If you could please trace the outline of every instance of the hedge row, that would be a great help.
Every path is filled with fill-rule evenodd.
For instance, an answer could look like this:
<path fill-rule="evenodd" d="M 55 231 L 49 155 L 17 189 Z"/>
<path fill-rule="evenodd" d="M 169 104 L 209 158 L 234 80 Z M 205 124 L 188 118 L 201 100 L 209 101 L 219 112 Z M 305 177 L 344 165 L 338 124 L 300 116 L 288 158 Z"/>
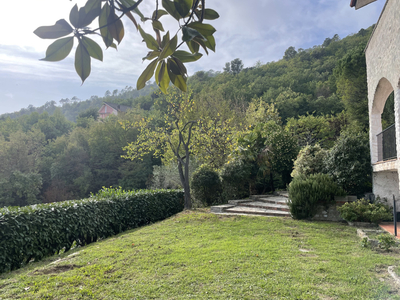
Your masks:
<path fill-rule="evenodd" d="M 32 260 L 39 260 L 46 256 L 54 255 L 63 249 L 68 252 L 74 242 L 82 246 L 124 231 L 128 229 L 144 225 L 167 218 L 183 210 L 183 190 L 146 190 L 129 192 L 111 189 L 104 189 L 97 195 L 86 199 L 36 205 L 24 207 L 7 207 L 0 209 L 0 272 L 16 269 Z"/>

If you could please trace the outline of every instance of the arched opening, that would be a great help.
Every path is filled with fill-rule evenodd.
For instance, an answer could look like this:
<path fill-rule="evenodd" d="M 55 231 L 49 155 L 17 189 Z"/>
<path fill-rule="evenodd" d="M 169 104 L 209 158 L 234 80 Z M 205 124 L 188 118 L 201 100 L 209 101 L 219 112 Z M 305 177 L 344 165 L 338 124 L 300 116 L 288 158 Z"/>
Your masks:
<path fill-rule="evenodd" d="M 371 150 L 371 157 L 372 163 L 389 160 L 397 157 L 394 118 L 394 97 L 393 92 L 394 90 L 391 84 L 386 78 L 382 78 L 379 82 L 375 92 L 374 99 L 370 115 L 370 128 Z"/>

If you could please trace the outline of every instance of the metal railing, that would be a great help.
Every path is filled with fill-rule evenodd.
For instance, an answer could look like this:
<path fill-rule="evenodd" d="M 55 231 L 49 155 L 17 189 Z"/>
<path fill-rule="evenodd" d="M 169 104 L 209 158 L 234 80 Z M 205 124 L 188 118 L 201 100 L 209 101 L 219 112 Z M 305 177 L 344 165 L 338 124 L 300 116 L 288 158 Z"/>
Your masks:
<path fill-rule="evenodd" d="M 392 159 L 397 158 L 396 141 L 396 137 L 395 124 L 393 124 L 377 135 L 378 149 L 378 161 L 384 161 Z"/>

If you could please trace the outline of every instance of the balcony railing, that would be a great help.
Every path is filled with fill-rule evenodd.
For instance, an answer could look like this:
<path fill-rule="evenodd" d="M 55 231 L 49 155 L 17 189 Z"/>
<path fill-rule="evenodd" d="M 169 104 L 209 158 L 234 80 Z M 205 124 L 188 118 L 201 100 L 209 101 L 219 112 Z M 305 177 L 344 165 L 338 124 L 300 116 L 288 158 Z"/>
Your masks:
<path fill-rule="evenodd" d="M 397 158 L 396 141 L 396 137 L 395 124 L 394 124 L 389 127 L 377 135 L 378 147 L 378 161 L 384 161 L 392 159 Z"/>

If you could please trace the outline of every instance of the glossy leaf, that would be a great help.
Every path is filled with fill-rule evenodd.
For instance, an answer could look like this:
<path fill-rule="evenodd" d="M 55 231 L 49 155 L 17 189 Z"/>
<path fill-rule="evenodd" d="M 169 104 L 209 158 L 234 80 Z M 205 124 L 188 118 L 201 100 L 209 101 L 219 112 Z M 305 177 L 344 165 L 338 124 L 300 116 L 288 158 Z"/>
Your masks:
<path fill-rule="evenodd" d="M 174 2 L 167 0 L 162 0 L 162 5 L 169 14 L 177 20 L 181 19 L 182 18 L 176 9 L 175 6 Z"/>
<path fill-rule="evenodd" d="M 99 18 L 99 22 L 100 32 L 104 42 L 107 48 L 111 46 L 113 43 L 113 38 L 107 26 L 109 17 L 111 11 L 110 7 L 107 2 L 103 7 Z"/>
<path fill-rule="evenodd" d="M 113 39 L 115 39 L 119 45 L 124 36 L 124 27 L 122 22 L 114 12 L 111 12 L 108 19 L 108 29 Z"/>
<path fill-rule="evenodd" d="M 184 76 L 180 75 L 175 75 L 169 68 L 171 64 L 169 59 L 167 63 L 168 70 L 168 74 L 172 83 L 181 90 L 181 91 L 186 92 L 187 90 L 186 78 Z"/>
<path fill-rule="evenodd" d="M 148 52 L 147 56 L 142 59 L 144 60 L 151 60 L 155 58 L 160 56 L 161 52 L 162 51 L 152 51 Z"/>
<path fill-rule="evenodd" d="M 187 45 L 189 49 L 193 54 L 198 53 L 199 49 L 199 44 L 195 43 L 192 39 L 191 41 L 187 42 Z"/>
<path fill-rule="evenodd" d="M 37 28 L 34 32 L 37 36 L 43 39 L 54 39 L 62 37 L 67 35 L 73 32 L 73 29 L 63 18 L 55 23 L 55 25 L 49 26 L 42 26 Z"/>
<path fill-rule="evenodd" d="M 82 38 L 82 42 L 84 46 L 88 52 L 90 56 L 101 61 L 103 61 L 103 52 L 101 48 L 96 42 L 91 39 L 87 37 L 83 36 Z"/>
<path fill-rule="evenodd" d="M 62 60 L 68 56 L 71 51 L 72 50 L 74 37 L 67 37 L 55 41 L 48 47 L 46 53 L 46 57 L 40 60 L 48 61 L 52 61 L 53 62 Z"/>
<path fill-rule="evenodd" d="M 209 36 L 216 32 L 216 29 L 211 25 L 198 22 L 193 22 L 186 25 L 189 27 L 195 29 L 199 32 L 204 36 Z"/>
<path fill-rule="evenodd" d="M 166 44 L 170 41 L 169 30 L 163 37 L 161 44 L 161 47 L 164 48 Z"/>
<path fill-rule="evenodd" d="M 194 42 L 198 44 L 203 48 L 207 55 L 208 55 L 207 45 L 206 47 L 205 41 L 204 41 L 201 39 L 197 37 L 193 39 L 192 42 Z"/>
<path fill-rule="evenodd" d="M 76 28 L 80 28 L 79 19 L 79 12 L 77 4 L 75 4 L 71 10 L 70 12 L 69 19 L 72 25 Z"/>
<path fill-rule="evenodd" d="M 174 53 L 176 49 L 177 45 L 177 35 L 176 35 L 168 42 L 167 43 L 164 48 L 160 55 L 159 60 L 166 58 Z"/>
<path fill-rule="evenodd" d="M 205 40 L 205 37 L 199 32 L 195 29 L 185 26 L 183 26 L 182 29 L 183 37 L 182 35 L 182 40 L 185 42 L 191 41 L 193 38 L 197 37 L 201 38 Z"/>
<path fill-rule="evenodd" d="M 128 17 L 134 24 L 137 30 L 138 30 L 138 25 L 135 18 L 134 17 L 131 12 L 129 12 L 129 11 L 125 13 Z"/>
<path fill-rule="evenodd" d="M 215 51 L 216 43 L 214 38 L 211 34 L 211 36 L 207 36 L 206 39 L 205 43 L 206 47 L 213 51 L 214 53 Z"/>
<path fill-rule="evenodd" d="M 174 4 L 176 9 L 182 18 L 186 17 L 189 13 L 189 12 L 193 5 L 193 0 L 174 0 Z"/>
<path fill-rule="evenodd" d="M 80 77 L 83 83 L 90 74 L 91 70 L 91 59 L 89 54 L 87 50 L 82 42 L 80 42 L 76 50 L 75 57 L 75 69 L 77 73 Z"/>
<path fill-rule="evenodd" d="M 149 64 L 140 76 L 137 82 L 137 90 L 139 90 L 145 87 L 147 81 L 150 80 L 154 73 L 156 65 L 157 65 L 157 59 L 155 59 Z"/>
<path fill-rule="evenodd" d="M 135 5 L 138 2 L 131 0 L 120 0 L 121 3 L 126 9 L 131 7 Z M 137 6 L 134 10 L 130 9 L 135 12 L 141 19 L 144 19 L 144 16 L 140 11 L 138 7 Z"/>
<path fill-rule="evenodd" d="M 165 62 L 166 61 L 162 61 L 158 64 L 155 76 L 156 77 L 156 81 L 162 92 L 165 94 L 167 93 L 167 90 L 169 86 L 170 79 L 168 74 L 167 65 Z"/>
<path fill-rule="evenodd" d="M 79 11 L 79 18 L 80 28 L 85 27 L 92 23 L 93 22 L 95 18 L 99 16 L 101 12 L 101 0 L 88 0 L 84 7 L 82 7 Z"/>
<path fill-rule="evenodd" d="M 215 10 L 211 9 L 207 9 L 207 7 L 204 11 L 204 19 L 210 20 L 214 20 L 220 17 L 219 16 L 219 15 Z"/>
<path fill-rule="evenodd" d="M 164 15 L 168 15 L 168 14 L 165 10 L 159 9 L 158 8 L 158 12 L 156 9 L 153 13 L 152 18 L 154 20 L 158 20 Z"/>
<path fill-rule="evenodd" d="M 148 34 L 142 29 L 140 25 L 139 26 L 139 31 L 142 37 L 146 44 L 147 48 L 157 51 L 159 50 L 159 47 L 157 42 L 152 35 Z"/>
<path fill-rule="evenodd" d="M 200 53 L 195 53 L 193 54 L 185 51 L 179 50 L 174 53 L 173 52 L 173 56 L 179 59 L 182 63 L 192 62 L 196 61 L 202 57 L 202 54 Z"/>
<path fill-rule="evenodd" d="M 164 30 L 163 26 L 161 22 L 157 20 L 153 20 L 152 23 L 153 27 L 155 30 L 159 30 L 163 32 L 164 32 Z"/>
<path fill-rule="evenodd" d="M 172 57 L 172 60 L 175 62 L 179 69 L 180 74 L 186 76 L 187 76 L 187 70 L 183 63 L 177 58 L 176 57 Z"/>

